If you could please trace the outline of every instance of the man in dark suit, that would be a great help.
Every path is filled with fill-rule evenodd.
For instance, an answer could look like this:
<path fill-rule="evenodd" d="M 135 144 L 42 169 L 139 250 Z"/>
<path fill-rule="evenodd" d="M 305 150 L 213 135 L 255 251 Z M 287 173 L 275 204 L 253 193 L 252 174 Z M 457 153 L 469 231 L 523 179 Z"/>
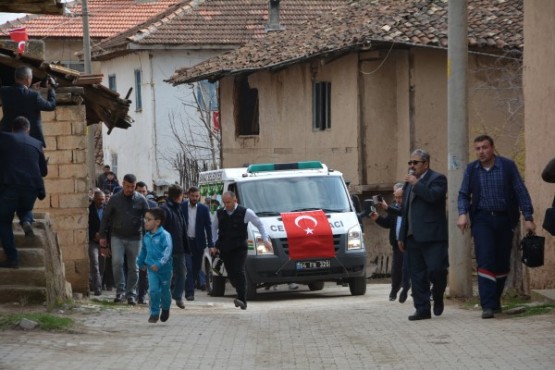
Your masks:
<path fill-rule="evenodd" d="M 389 239 L 392 249 L 391 280 L 391 291 L 389 297 L 390 302 L 397 300 L 397 294 L 402 287 L 399 297 L 400 304 L 406 301 L 410 287 L 410 280 L 408 268 L 408 262 L 405 253 L 399 249 L 398 242 L 398 236 L 402 219 L 401 214 L 401 209 L 403 193 L 403 183 L 397 183 L 393 186 L 395 203 L 388 205 L 385 200 L 375 205 L 388 213 L 384 216 L 380 215 L 376 212 L 370 213 L 370 218 L 380 226 L 389 229 Z"/>
<path fill-rule="evenodd" d="M 201 268 L 202 258 L 205 247 L 213 248 L 212 233 L 212 226 L 209 208 L 205 205 L 200 203 L 200 193 L 197 187 L 193 186 L 188 189 L 188 201 L 182 202 L 182 209 L 187 225 L 187 236 L 191 250 L 191 256 L 185 258 L 190 258 L 192 269 L 188 270 L 186 283 L 185 294 L 187 300 L 194 300 L 194 289 L 197 282 L 199 289 L 204 290 L 206 285 L 205 278 L 202 273 Z"/>
<path fill-rule="evenodd" d="M 32 211 L 36 198 L 44 199 L 45 195 L 43 177 L 47 175 L 47 166 L 42 145 L 39 141 L 29 136 L 30 122 L 24 117 L 18 117 L 11 123 L 12 133 L 0 132 L 0 139 L 0 236 L 7 260 L 1 263 L 0 267 L 19 268 L 18 252 L 16 248 L 12 226 L 14 215 L 17 211 L 21 225 L 31 227 L 32 217 Z M 24 219 L 30 215 L 31 219 Z"/>
<path fill-rule="evenodd" d="M 425 150 L 417 149 L 412 154 L 409 163 L 409 173 L 405 178 L 406 185 L 403 196 L 402 221 L 399 236 L 399 247 L 408 253 L 409 268 L 412 283 L 413 299 L 416 312 L 408 318 L 412 320 L 431 319 L 430 294 L 430 284 L 433 284 L 432 293 L 434 303 L 433 311 L 436 316 L 442 315 L 444 307 L 443 297 L 447 284 L 448 254 L 448 242 L 446 204 L 447 180 L 445 176 L 430 169 L 430 156 Z"/>
<path fill-rule="evenodd" d="M 15 71 L 15 83 L 11 86 L 0 87 L 0 97 L 2 101 L 3 117 L 0 123 L 2 131 L 8 132 L 11 131 L 11 124 L 16 117 L 21 116 L 26 117 L 30 123 L 30 136 L 42 142 L 42 146 L 46 147 L 42 130 L 41 115 L 40 111 L 54 111 L 56 107 L 56 95 L 52 86 L 47 81 L 48 93 L 47 99 L 43 98 L 39 91 L 35 90 L 39 85 L 32 85 L 33 76 L 31 68 L 25 67 L 18 67 Z"/>

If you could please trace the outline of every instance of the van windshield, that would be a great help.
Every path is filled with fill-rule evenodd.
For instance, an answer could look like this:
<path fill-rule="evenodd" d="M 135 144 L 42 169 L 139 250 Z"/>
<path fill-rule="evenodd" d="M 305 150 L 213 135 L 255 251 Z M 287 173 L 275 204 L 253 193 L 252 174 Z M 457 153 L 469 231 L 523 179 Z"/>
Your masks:
<path fill-rule="evenodd" d="M 260 216 L 278 215 L 282 212 L 314 210 L 322 209 L 326 212 L 350 212 L 350 204 L 347 191 L 341 177 L 335 176 L 328 176 L 314 177 L 305 177 L 285 178 L 261 180 L 237 183 L 237 190 L 240 203 L 244 206 L 251 209 Z"/>

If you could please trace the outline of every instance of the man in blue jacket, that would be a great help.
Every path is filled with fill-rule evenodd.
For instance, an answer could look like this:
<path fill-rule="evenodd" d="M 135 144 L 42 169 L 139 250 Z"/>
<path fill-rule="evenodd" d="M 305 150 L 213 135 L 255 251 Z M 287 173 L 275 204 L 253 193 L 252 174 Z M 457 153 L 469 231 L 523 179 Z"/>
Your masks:
<path fill-rule="evenodd" d="M 52 86 L 47 81 L 48 93 L 47 99 L 43 98 L 38 90 L 34 89 L 39 87 L 32 84 L 33 77 L 32 70 L 28 67 L 18 67 L 15 71 L 15 82 L 13 86 L 5 86 L 0 88 L 0 97 L 2 101 L 3 118 L 0 123 L 2 131 L 8 132 L 11 131 L 11 124 L 16 117 L 21 116 L 26 117 L 30 123 L 30 136 L 40 141 L 43 147 L 46 147 L 45 140 L 43 135 L 41 119 L 41 111 L 54 111 L 56 107 L 56 95 Z"/>
<path fill-rule="evenodd" d="M 459 217 L 457 225 L 463 234 L 469 226 L 469 213 L 478 271 L 478 285 L 483 319 L 493 318 L 495 313 L 501 312 L 501 298 L 510 268 L 510 260 L 512 245 L 513 233 L 518 224 L 520 216 L 519 207 L 524 219 L 524 226 L 527 232 L 534 233 L 536 226 L 533 220 L 533 208 L 529 194 L 522 180 L 515 163 L 507 158 L 495 155 L 495 149 L 493 139 L 487 135 L 480 135 L 474 139 L 474 148 L 478 159 L 468 164 L 462 182 L 458 198 L 458 209 Z"/>
<path fill-rule="evenodd" d="M 32 211 L 36 198 L 44 199 L 45 194 L 43 177 L 47 175 L 47 166 L 43 151 L 42 144 L 37 140 L 29 136 L 30 122 L 24 117 L 18 117 L 11 123 L 12 133 L 0 132 L 0 141 L 0 238 L 7 258 L 5 262 L 0 263 L 0 267 L 19 268 L 18 252 L 16 248 L 12 226 L 14 215 L 17 211 L 21 224 L 29 227 L 32 221 Z M 31 217 L 31 219 L 25 219 L 25 217 Z"/>
<path fill-rule="evenodd" d="M 187 225 L 187 235 L 188 241 L 191 251 L 191 261 L 192 269 L 187 272 L 187 277 L 185 291 L 186 300 L 194 300 L 194 293 L 195 283 L 198 282 L 199 289 L 204 290 L 206 285 L 205 278 L 201 271 L 202 256 L 206 247 L 213 248 L 212 235 L 212 226 L 210 212 L 207 206 L 199 202 L 200 198 L 200 193 L 197 187 L 193 186 L 188 189 L 188 201 L 182 203 L 182 209 Z"/>

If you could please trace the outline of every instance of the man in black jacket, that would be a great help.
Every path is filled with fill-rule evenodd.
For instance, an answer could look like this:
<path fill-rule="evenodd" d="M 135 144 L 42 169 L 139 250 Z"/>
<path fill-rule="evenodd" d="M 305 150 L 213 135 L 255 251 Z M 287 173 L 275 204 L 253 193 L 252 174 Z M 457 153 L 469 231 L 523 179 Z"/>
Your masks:
<path fill-rule="evenodd" d="M 47 175 L 47 166 L 43 151 L 42 144 L 37 140 L 29 136 L 30 122 L 24 117 L 18 117 L 11 123 L 12 133 L 0 132 L 0 141 L 0 236 L 7 260 L 1 263 L 0 267 L 19 268 L 18 252 L 16 248 L 12 226 L 14 215 L 17 211 L 22 226 L 31 228 L 32 219 L 32 210 L 37 197 L 42 200 L 45 195 L 43 177 Z"/>
<path fill-rule="evenodd" d="M 187 230 L 185 218 L 182 211 L 181 204 L 183 200 L 183 188 L 175 183 L 168 188 L 168 197 L 165 203 L 160 208 L 165 212 L 165 220 L 163 224 L 164 229 L 171 234 L 173 247 L 172 251 L 173 257 L 173 284 L 172 297 L 175 301 L 177 306 L 183 310 L 185 307 L 183 297 L 185 289 L 187 270 L 190 267 L 186 265 L 186 255 L 190 255 L 190 251 L 187 239 Z"/>
<path fill-rule="evenodd" d="M 30 123 L 30 136 L 40 141 L 43 147 L 46 147 L 45 140 L 43 135 L 41 119 L 41 111 L 54 111 L 56 107 L 56 95 L 52 86 L 47 81 L 48 95 L 46 101 L 41 95 L 39 91 L 34 89 L 39 87 L 32 84 L 33 77 L 32 70 L 27 67 L 18 67 L 15 71 L 15 82 L 13 86 L 5 86 L 0 88 L 0 97 L 2 101 L 3 118 L 0 125 L 3 131 L 11 131 L 11 122 L 18 116 L 26 117 Z"/>
<path fill-rule="evenodd" d="M 430 294 L 430 285 L 433 285 L 432 294 L 434 302 L 433 312 L 437 316 L 442 315 L 444 308 L 443 297 L 447 283 L 448 259 L 448 243 L 446 206 L 447 180 L 445 176 L 430 169 L 430 156 L 425 150 L 417 149 L 412 154 L 409 163 L 409 174 L 405 177 L 406 187 L 403 193 L 402 222 L 399 234 L 399 248 L 408 252 L 408 257 L 413 300 L 416 312 L 407 319 L 412 320 L 431 319 Z"/>

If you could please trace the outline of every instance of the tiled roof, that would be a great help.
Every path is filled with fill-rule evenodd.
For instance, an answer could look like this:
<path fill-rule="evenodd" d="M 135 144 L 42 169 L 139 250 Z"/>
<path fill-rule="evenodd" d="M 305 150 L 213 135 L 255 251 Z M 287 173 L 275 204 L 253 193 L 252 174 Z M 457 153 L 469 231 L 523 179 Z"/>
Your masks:
<path fill-rule="evenodd" d="M 88 0 L 89 24 L 89 30 L 91 38 L 106 38 L 122 32 L 141 23 L 156 14 L 164 11 L 169 7 L 183 0 L 153 0 L 149 1 L 125 0 Z M 27 16 L 14 21 L 10 21 L 0 25 L 0 33 L 6 34 L 7 30 L 17 27 L 25 26 L 30 38 L 82 38 L 82 26 L 83 28 L 81 2 L 66 4 L 66 8 L 71 11 L 72 15 L 55 15 Z"/>
<path fill-rule="evenodd" d="M 272 33 L 263 39 L 250 42 L 244 46 L 233 51 L 214 57 L 191 68 L 178 69 L 170 81 L 174 85 L 206 79 L 217 80 L 223 76 L 248 71 L 280 67 L 300 61 L 323 55 L 335 55 L 359 49 L 398 44 L 447 48 L 447 0 L 360 0 L 337 9 L 321 17 L 311 20 L 299 28 Z M 468 46 L 484 51 L 523 50 L 523 0 L 468 0 Z"/>
<path fill-rule="evenodd" d="M 166 12 L 150 19 L 143 24 L 133 28 L 124 33 L 103 41 L 93 49 L 93 57 L 100 57 L 105 58 L 111 53 L 127 49 L 129 43 L 135 44 L 133 48 L 142 47 L 147 48 L 151 45 L 161 45 L 186 47 L 213 46 L 224 48 L 235 48 L 255 38 L 262 38 L 267 34 L 265 30 L 268 20 L 268 0 L 197 0 L 190 2 L 185 2 Z M 287 29 L 292 28 L 304 22 L 308 19 L 330 12 L 334 9 L 347 3 L 350 0 L 287 0 L 280 3 L 280 24 Z"/>

